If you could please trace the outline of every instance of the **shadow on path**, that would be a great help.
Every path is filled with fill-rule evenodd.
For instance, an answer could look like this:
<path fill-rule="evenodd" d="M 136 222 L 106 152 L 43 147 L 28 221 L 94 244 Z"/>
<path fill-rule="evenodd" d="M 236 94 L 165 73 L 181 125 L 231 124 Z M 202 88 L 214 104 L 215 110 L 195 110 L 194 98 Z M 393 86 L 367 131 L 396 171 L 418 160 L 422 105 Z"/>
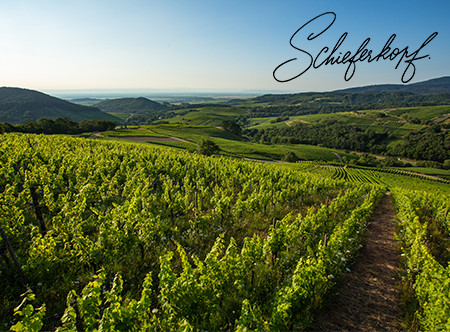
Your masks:
<path fill-rule="evenodd" d="M 380 202 L 375 209 L 370 221 L 362 248 L 350 272 L 337 284 L 334 296 L 330 297 L 329 301 L 319 313 L 313 327 L 315 330 L 326 331 L 360 330 L 365 331 L 393 331 L 400 330 L 401 313 L 399 296 L 399 273 L 397 243 L 394 238 L 394 210 L 389 192 Z"/>

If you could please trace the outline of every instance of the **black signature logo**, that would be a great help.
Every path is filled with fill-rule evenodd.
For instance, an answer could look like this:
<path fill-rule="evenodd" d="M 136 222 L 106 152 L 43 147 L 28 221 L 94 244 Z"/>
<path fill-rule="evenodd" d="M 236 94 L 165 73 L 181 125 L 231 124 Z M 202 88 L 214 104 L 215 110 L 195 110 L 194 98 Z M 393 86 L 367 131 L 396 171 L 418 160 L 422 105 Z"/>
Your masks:
<path fill-rule="evenodd" d="M 291 77 L 282 79 L 278 77 L 277 72 L 280 68 L 293 61 L 301 61 L 296 58 L 289 59 L 276 67 L 273 72 L 273 78 L 279 82 L 287 82 L 295 79 L 307 72 L 312 67 L 317 69 L 324 65 L 348 64 L 344 77 L 345 81 L 349 81 L 355 73 L 356 69 L 356 64 L 358 61 L 362 62 L 366 61 L 370 63 L 374 61 L 384 60 L 393 61 L 399 59 L 394 69 L 397 69 L 401 63 L 405 63 L 406 67 L 402 75 L 401 79 L 403 83 L 407 83 L 414 77 L 416 70 L 416 66 L 415 61 L 426 58 L 430 58 L 429 54 L 419 56 L 419 54 L 425 46 L 429 44 L 438 34 L 438 32 L 432 33 L 422 44 L 416 51 L 410 53 L 410 47 L 406 46 L 402 49 L 396 47 L 392 49 L 391 45 L 396 38 L 396 34 L 391 35 L 380 52 L 376 53 L 367 47 L 371 39 L 367 37 L 353 54 L 351 51 L 339 51 L 340 47 L 348 35 L 348 31 L 342 34 L 332 49 L 327 46 L 323 47 L 315 57 L 305 50 L 293 44 L 294 37 L 312 22 L 323 16 L 332 19 L 331 23 L 327 27 L 317 34 L 311 33 L 306 39 L 309 41 L 313 40 L 321 35 L 325 32 L 332 26 L 336 19 L 336 14 L 333 12 L 327 12 L 317 16 L 306 23 L 295 32 L 290 39 L 290 45 L 295 49 L 303 53 L 305 59 L 305 68 L 299 73 Z"/>

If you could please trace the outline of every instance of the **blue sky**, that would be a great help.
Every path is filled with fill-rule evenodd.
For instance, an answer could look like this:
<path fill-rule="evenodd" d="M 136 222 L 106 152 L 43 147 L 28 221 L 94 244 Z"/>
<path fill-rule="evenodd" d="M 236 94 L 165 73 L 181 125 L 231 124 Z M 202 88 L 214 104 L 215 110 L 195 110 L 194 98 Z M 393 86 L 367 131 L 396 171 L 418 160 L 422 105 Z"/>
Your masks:
<path fill-rule="evenodd" d="M 276 66 L 291 58 L 298 57 L 300 68 L 302 53 L 290 46 L 289 41 L 294 32 L 308 21 L 322 13 L 329 11 L 336 12 L 336 20 L 329 29 L 313 41 L 306 41 L 306 34 L 296 36 L 294 44 L 314 56 L 324 45 L 332 48 L 344 31 L 349 34 L 339 50 L 355 52 L 365 38 L 372 38 L 367 48 L 379 52 L 393 32 L 397 35 L 392 46 L 402 48 L 409 46 L 410 52 L 415 51 L 435 30 L 440 34 L 419 53 L 431 57 L 416 62 L 416 73 L 410 83 L 449 75 L 450 38 L 449 1 L 254 1 L 216 0 L 180 1 L 176 0 L 154 1 L 79 0 L 51 1 L 0 0 L 0 86 L 16 86 L 39 90 L 72 89 L 187 89 L 225 91 L 256 90 L 321 91 L 371 84 L 400 83 L 406 64 L 402 62 L 396 70 L 397 61 L 364 62 L 356 64 L 355 74 L 349 82 L 343 80 L 347 65 L 322 66 L 317 69 L 311 68 L 301 76 L 289 82 L 281 83 L 274 79 L 272 73 Z M 309 33 L 327 26 L 326 20 L 316 20 L 310 27 Z M 292 62 L 282 74 L 293 76 L 299 68 Z"/>

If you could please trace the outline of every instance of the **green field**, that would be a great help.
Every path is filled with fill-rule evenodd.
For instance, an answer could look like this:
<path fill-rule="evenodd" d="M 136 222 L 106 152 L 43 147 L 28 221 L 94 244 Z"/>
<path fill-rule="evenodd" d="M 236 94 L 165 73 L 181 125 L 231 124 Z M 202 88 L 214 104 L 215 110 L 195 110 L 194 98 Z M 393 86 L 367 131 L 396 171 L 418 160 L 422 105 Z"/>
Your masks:
<path fill-rule="evenodd" d="M 226 120 L 232 120 L 238 116 L 245 113 L 245 110 L 232 107 L 209 107 L 196 108 L 190 109 L 175 110 L 174 113 L 182 113 L 168 120 L 170 123 L 174 123 L 194 125 L 219 126 L 221 125 L 221 121 Z"/>
<path fill-rule="evenodd" d="M 203 139 L 205 139 L 209 137 L 226 139 L 234 141 L 241 141 L 242 138 L 229 133 L 221 129 L 214 127 L 203 125 L 183 125 L 176 124 L 172 125 L 164 125 L 144 126 L 149 130 L 156 133 L 161 134 L 168 136 L 172 136 L 181 138 L 186 140 L 191 141 L 198 143 Z"/>
<path fill-rule="evenodd" d="M 128 128 L 124 128 L 118 129 L 112 131 L 108 131 L 102 132 L 102 135 L 108 137 L 164 137 L 167 135 L 160 134 L 147 129 L 141 126 L 129 126 Z"/>
<path fill-rule="evenodd" d="M 409 116 L 418 118 L 422 120 L 433 120 L 437 122 L 442 122 L 443 120 L 442 116 L 446 116 L 447 120 L 450 113 L 450 105 L 440 105 L 438 106 L 427 106 L 413 107 L 399 108 L 387 111 L 387 113 L 398 116 L 405 115 L 409 115 Z"/>

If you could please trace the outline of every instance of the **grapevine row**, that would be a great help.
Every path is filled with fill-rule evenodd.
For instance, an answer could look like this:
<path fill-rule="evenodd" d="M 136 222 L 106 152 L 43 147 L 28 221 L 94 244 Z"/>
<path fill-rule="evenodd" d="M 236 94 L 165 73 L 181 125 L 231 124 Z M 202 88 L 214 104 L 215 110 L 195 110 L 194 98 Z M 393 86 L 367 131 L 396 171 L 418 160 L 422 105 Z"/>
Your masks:
<path fill-rule="evenodd" d="M 442 263 L 438 262 L 439 257 L 435 257 L 427 244 L 428 232 L 431 222 L 437 222 L 448 238 L 448 224 L 446 220 L 448 208 L 448 197 L 441 197 L 416 191 L 408 191 L 397 189 L 393 192 L 397 211 L 398 224 L 400 229 L 399 237 L 406 261 L 408 277 L 413 286 L 414 293 L 419 304 L 419 308 L 416 315 L 422 328 L 429 331 L 444 330 L 450 330 L 450 267 L 448 260 Z"/>
<path fill-rule="evenodd" d="M 297 327 L 307 327 L 315 310 L 322 300 L 325 293 L 334 285 L 334 281 L 343 273 L 360 245 L 364 229 L 374 204 L 384 191 L 374 188 L 360 206 L 354 208 L 344 220 L 329 226 L 330 236 L 323 242 L 322 233 L 311 235 L 319 242 L 310 241 L 316 250 L 291 245 L 292 238 L 313 230 L 314 225 L 327 221 L 333 224 L 332 212 L 347 206 L 364 192 L 368 193 L 368 187 L 362 186 L 339 197 L 328 206 L 324 205 L 315 213 L 288 223 L 289 215 L 274 226 L 266 239 L 255 236 L 245 239 L 243 247 L 240 251 L 232 237 L 226 246 L 223 236 L 219 237 L 213 247 L 203 261 L 195 255 L 188 255 L 180 243 L 174 243 L 174 250 L 160 257 L 159 290 L 157 303 L 150 301 L 152 280 L 150 273 L 145 279 L 140 299 L 128 303 L 121 298 L 123 280 L 119 274 L 115 278 L 109 291 L 102 291 L 106 277 L 103 271 L 83 289 L 81 296 L 72 291 L 67 298 L 68 304 L 62 322 L 61 330 L 72 330 L 77 324 L 74 302 L 78 308 L 84 326 L 90 329 L 97 328 L 136 330 L 151 328 L 164 330 L 193 329 L 217 330 L 222 328 L 233 329 L 283 329 Z M 292 272 L 285 272 L 292 263 L 293 256 L 297 259 Z M 271 283 L 275 284 L 273 289 L 267 289 Z"/>

